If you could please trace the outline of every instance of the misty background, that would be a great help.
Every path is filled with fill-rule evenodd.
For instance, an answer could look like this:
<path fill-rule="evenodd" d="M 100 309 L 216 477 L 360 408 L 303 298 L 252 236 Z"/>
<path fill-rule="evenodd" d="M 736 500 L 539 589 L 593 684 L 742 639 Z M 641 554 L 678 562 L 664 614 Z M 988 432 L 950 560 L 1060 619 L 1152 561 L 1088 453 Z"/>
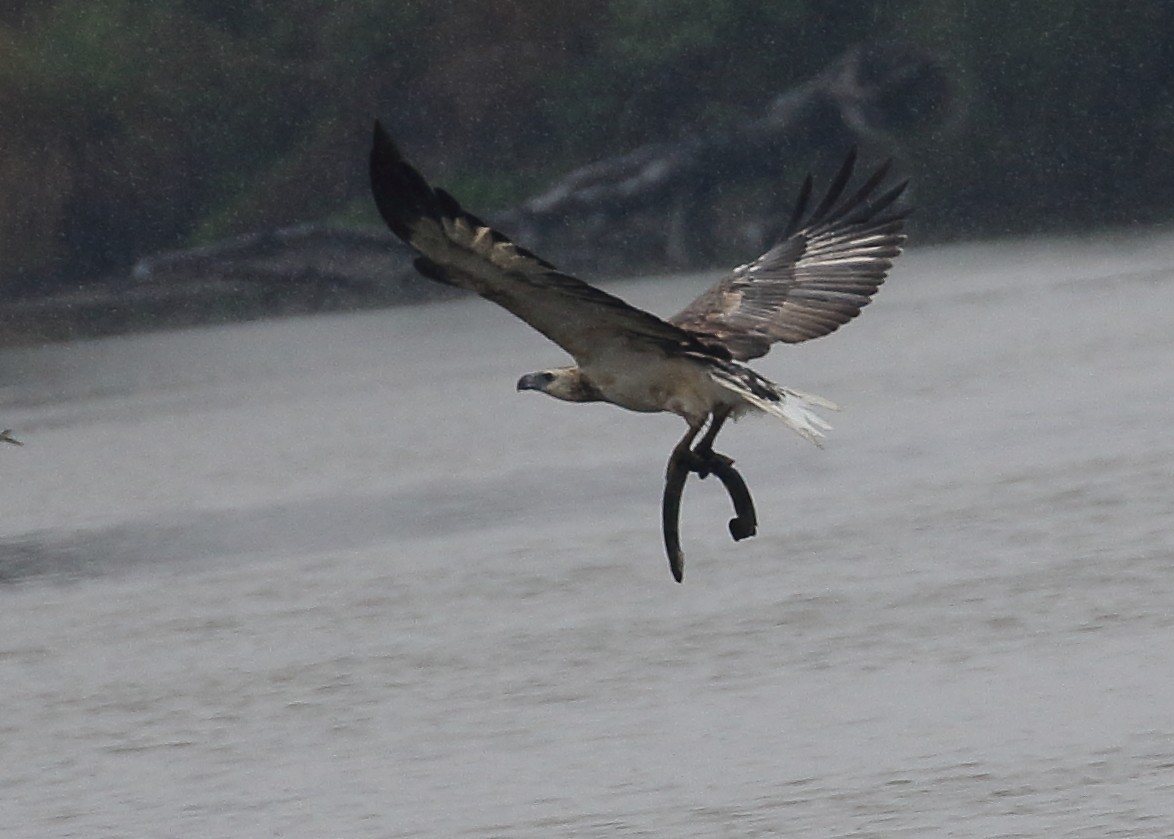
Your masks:
<path fill-rule="evenodd" d="M 22 447 L 0 442 L 0 828 L 4 837 L 684 837 L 1174 837 L 1174 328 L 1174 54 L 1174 5 L 1167 2 L 550 2 L 282 2 L 6 0 L 0 13 L 0 423 Z M 728 182 L 741 142 L 712 159 L 723 180 L 706 198 L 738 224 L 682 225 L 688 241 L 712 240 L 711 263 L 674 264 L 665 253 L 582 274 L 650 312 L 672 313 L 757 249 L 751 227 L 785 221 L 804 173 L 824 184 L 853 142 L 869 167 L 891 155 L 914 182 L 909 246 L 862 317 L 825 339 L 777 348 L 754 367 L 773 380 L 840 403 L 823 450 L 767 419 L 730 424 L 718 440 L 754 492 L 760 532 L 736 544 L 728 537 L 729 498 L 713 480 L 690 480 L 681 512 L 686 581 L 673 583 L 659 533 L 664 468 L 681 420 L 516 393 L 518 375 L 563 361 L 558 348 L 485 299 L 393 306 L 440 287 L 419 279 L 378 300 L 367 293 L 407 262 L 376 219 L 365 180 L 372 118 L 381 117 L 414 162 L 479 215 L 501 220 L 577 167 L 640 150 L 735 136 L 818 77 L 849 103 L 756 176 Z M 854 89 L 828 70 L 864 53 L 919 56 L 929 86 L 893 85 L 878 119 L 852 120 Z M 619 221 L 637 245 L 652 242 L 683 202 L 659 198 Z M 334 305 L 333 264 L 362 280 Z"/>
<path fill-rule="evenodd" d="M 896 156 L 916 188 L 915 243 L 1168 222 L 1174 212 L 1174 10 L 1162 0 L 1013 3 L 928 0 L 831 4 L 794 0 L 612 0 L 605 2 L 314 0 L 282 2 L 14 0 L 0 9 L 0 150 L 0 288 L 10 300 L 126 275 L 136 261 L 151 254 L 308 221 L 365 227 L 377 223 L 367 193 L 365 160 L 372 117 L 383 117 L 414 162 L 481 213 L 511 206 L 577 166 L 658 141 L 675 141 L 736 126 L 855 46 L 898 41 L 922 49 L 940 64 L 945 85 L 931 101 L 901 103 L 922 120 L 910 130 L 857 138 L 869 152 Z M 763 186 L 789 197 L 814 161 L 797 159 L 790 176 Z M 723 265 L 749 254 L 718 254 Z"/>

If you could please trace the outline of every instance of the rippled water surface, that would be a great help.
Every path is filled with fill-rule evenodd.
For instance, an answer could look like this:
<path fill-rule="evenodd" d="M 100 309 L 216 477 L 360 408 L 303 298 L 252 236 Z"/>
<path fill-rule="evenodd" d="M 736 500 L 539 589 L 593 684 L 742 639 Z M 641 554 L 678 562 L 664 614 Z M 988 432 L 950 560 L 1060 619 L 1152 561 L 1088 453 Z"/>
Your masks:
<path fill-rule="evenodd" d="M 671 582 L 657 527 L 664 460 L 683 428 L 679 420 L 513 392 L 518 374 L 563 362 L 559 351 L 484 301 L 147 335 L 0 353 L 0 421 L 27 444 L 0 450 L 0 830 L 5 836 L 430 837 L 674 836 L 1083 837 L 1174 836 L 1174 237 L 1153 236 L 1001 243 L 913 251 L 861 319 L 827 340 L 778 350 L 755 365 L 768 376 L 843 404 L 823 452 L 767 419 L 727 428 L 718 447 L 736 458 L 759 504 L 760 536 L 734 545 L 725 532 L 728 501 L 714 481 L 689 483 L 684 508 L 685 585 Z M 713 277 L 617 286 L 627 299 L 670 314 Z"/>

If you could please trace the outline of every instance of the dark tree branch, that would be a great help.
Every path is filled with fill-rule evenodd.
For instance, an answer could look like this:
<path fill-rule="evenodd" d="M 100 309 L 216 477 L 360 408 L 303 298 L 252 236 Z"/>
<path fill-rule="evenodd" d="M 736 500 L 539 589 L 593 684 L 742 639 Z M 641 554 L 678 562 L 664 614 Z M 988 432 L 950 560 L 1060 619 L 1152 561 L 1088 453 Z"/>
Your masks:
<path fill-rule="evenodd" d="M 726 489 L 734 506 L 735 516 L 729 523 L 730 534 L 736 542 L 756 534 L 757 518 L 753 501 L 746 483 L 733 465 L 734 461 L 725 455 L 710 451 L 700 453 L 695 449 L 674 449 L 666 471 L 666 480 L 662 503 L 662 530 L 671 572 L 675 581 L 682 582 L 684 569 L 684 555 L 680 545 L 679 525 L 681 501 L 689 473 L 696 472 L 702 480 L 710 474 L 717 476 Z"/>

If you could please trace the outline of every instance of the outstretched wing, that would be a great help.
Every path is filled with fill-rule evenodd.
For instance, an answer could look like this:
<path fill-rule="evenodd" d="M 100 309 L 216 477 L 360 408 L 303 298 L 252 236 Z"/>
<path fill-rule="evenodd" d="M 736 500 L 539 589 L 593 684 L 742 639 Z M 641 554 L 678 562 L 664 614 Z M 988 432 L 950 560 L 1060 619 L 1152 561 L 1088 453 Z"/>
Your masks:
<path fill-rule="evenodd" d="M 581 364 L 591 356 L 621 342 L 628 346 L 635 340 L 670 348 L 713 352 L 690 333 L 571 276 L 559 272 L 553 265 L 514 243 L 461 208 L 449 194 L 432 186 L 405 160 L 383 127 L 376 121 L 370 161 L 371 183 L 376 206 L 391 231 L 422 255 L 415 263 L 418 270 L 431 279 L 471 290 L 512 312 L 569 353 Z"/>
<path fill-rule="evenodd" d="M 813 186 L 810 176 L 805 181 L 794 214 L 780 242 L 756 260 L 740 267 L 705 292 L 669 321 L 703 339 L 723 343 L 738 361 L 765 355 L 774 342 L 797 343 L 828 334 L 855 317 L 877 291 L 906 237 L 902 229 L 910 208 L 898 202 L 909 182 L 903 181 L 877 194 L 888 174 L 890 163 L 883 164 L 851 197 L 842 198 L 853 172 L 857 153 L 852 150 L 820 205 L 807 217 L 806 213 Z"/>

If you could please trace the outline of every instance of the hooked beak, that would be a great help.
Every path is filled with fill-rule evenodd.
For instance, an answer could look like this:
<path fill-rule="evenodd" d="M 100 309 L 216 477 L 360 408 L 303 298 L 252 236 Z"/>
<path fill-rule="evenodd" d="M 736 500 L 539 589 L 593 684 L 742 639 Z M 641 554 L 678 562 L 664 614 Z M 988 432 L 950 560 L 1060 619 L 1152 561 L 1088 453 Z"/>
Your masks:
<path fill-rule="evenodd" d="M 523 376 L 517 382 L 517 391 L 532 390 L 543 391 L 553 378 L 549 373 L 539 372 L 537 373 L 530 373 Z"/>

